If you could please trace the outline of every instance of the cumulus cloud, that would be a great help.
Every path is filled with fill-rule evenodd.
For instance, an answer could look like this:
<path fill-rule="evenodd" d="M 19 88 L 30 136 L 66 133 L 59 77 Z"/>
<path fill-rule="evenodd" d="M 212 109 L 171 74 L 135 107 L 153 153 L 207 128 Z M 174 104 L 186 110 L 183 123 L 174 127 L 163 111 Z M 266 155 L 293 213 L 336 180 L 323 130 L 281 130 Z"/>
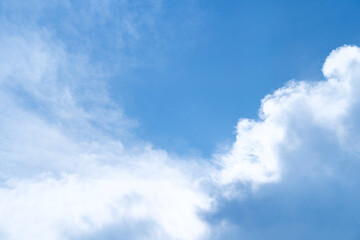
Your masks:
<path fill-rule="evenodd" d="M 214 174 L 214 179 L 223 189 L 228 201 L 219 212 L 220 218 L 229 218 L 236 226 L 232 237 L 247 239 L 264 239 L 264 236 L 273 239 L 302 239 L 310 237 L 316 239 L 332 239 L 340 238 L 353 239 L 359 236 L 358 228 L 353 226 L 360 211 L 357 206 L 359 181 L 358 172 L 360 166 L 359 157 L 359 117 L 360 49 L 355 46 L 343 46 L 331 52 L 323 66 L 324 80 L 316 82 L 290 81 L 287 85 L 264 98 L 261 103 L 258 120 L 240 119 L 238 123 L 236 140 L 229 152 L 216 156 L 221 170 Z M 241 201 L 233 201 L 231 197 L 238 197 L 242 195 Z"/>
<path fill-rule="evenodd" d="M 323 134 L 337 143 L 341 149 L 345 151 L 356 146 L 356 142 L 348 144 L 356 125 L 355 121 L 359 98 L 359 80 L 360 50 L 354 46 L 345 46 L 333 51 L 327 59 L 323 67 L 323 72 L 326 80 L 318 82 L 291 81 L 284 87 L 267 96 L 262 100 L 259 112 L 259 120 L 240 119 L 237 126 L 237 138 L 230 152 L 219 157 L 222 168 L 217 180 L 222 184 L 237 182 L 248 183 L 255 185 L 279 181 L 289 165 L 293 164 L 291 158 L 286 160 L 283 156 L 284 152 L 296 152 L 304 146 L 312 134 Z M 308 161 L 314 161 L 310 159 L 304 159 L 304 165 Z M 322 164 L 326 165 L 326 159 Z"/>

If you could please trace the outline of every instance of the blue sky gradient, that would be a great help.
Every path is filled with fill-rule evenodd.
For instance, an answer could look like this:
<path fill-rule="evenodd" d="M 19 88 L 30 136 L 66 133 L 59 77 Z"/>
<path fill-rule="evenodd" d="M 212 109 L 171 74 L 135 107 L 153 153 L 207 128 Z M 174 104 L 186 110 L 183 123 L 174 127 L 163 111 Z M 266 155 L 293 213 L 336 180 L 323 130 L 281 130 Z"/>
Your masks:
<path fill-rule="evenodd" d="M 159 26 L 164 22 L 170 26 L 161 33 L 166 36 L 169 30 L 174 39 L 160 39 L 166 46 L 156 50 L 155 56 L 144 56 L 152 58 L 155 62 L 160 61 L 160 66 L 151 66 L 147 65 L 132 69 L 124 76 L 117 78 L 112 91 L 114 98 L 120 98 L 129 103 L 125 105 L 126 112 L 139 119 L 141 126 L 138 133 L 158 146 L 178 152 L 183 152 L 193 148 L 208 157 L 216 150 L 217 144 L 230 141 L 234 123 L 240 117 L 256 117 L 260 99 L 281 86 L 290 79 L 321 79 L 321 64 L 331 50 L 344 44 L 351 44 L 359 42 L 360 36 L 357 30 L 360 23 L 360 18 L 357 13 L 360 4 L 355 1 L 344 4 L 337 1 L 310 1 L 306 3 L 295 1 L 276 1 L 264 3 L 253 1 L 209 1 L 196 3 L 192 7 L 197 9 L 190 11 L 183 10 L 183 6 L 171 8 L 171 16 L 166 15 L 159 19 Z M 117 89 L 126 89 L 124 94 L 118 94 Z M 154 46 L 149 44 L 145 47 L 153 50 Z M 172 6 L 177 3 L 167 3 Z"/>
<path fill-rule="evenodd" d="M 200 239 L 359 239 L 359 170 L 360 50 L 360 1 L 208 1 L 196 0 L 174 1 L 151 0 L 37 1 L 0 1 L 0 134 L 0 238 L 7 240 L 34 239 L 40 240 L 173 239 L 195 240 Z"/>

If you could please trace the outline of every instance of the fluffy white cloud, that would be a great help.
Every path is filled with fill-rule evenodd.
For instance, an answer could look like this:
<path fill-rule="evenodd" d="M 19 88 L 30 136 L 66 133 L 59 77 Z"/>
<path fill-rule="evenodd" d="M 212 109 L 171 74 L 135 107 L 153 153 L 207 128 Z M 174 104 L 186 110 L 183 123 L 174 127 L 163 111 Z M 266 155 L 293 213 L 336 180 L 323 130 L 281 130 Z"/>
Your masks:
<path fill-rule="evenodd" d="M 359 92 L 360 76 L 360 48 L 353 46 L 344 46 L 333 51 L 327 59 L 323 67 L 323 72 L 326 80 L 318 82 L 291 81 L 284 87 L 267 96 L 263 99 L 259 113 L 259 120 L 240 119 L 237 126 L 237 134 L 236 141 L 229 152 L 219 156 L 219 163 L 222 168 L 220 173 L 216 174 L 216 180 L 223 185 L 234 183 L 250 184 L 253 188 L 264 183 L 277 182 L 286 175 L 301 172 L 301 167 L 306 166 L 306 174 L 312 173 L 316 164 L 324 172 L 326 168 L 329 174 L 334 164 L 326 159 L 316 159 L 316 157 L 305 157 L 300 164 L 294 159 L 312 153 L 318 153 L 331 150 L 313 149 L 306 144 L 312 143 L 316 139 L 322 142 L 333 141 L 335 148 L 341 151 L 356 153 L 358 140 L 356 140 L 357 119 L 360 96 Z"/>
<path fill-rule="evenodd" d="M 227 219 L 230 223 L 227 232 L 223 233 L 219 239 L 239 239 L 258 240 L 266 238 L 271 239 L 306 239 L 355 239 L 359 237 L 358 225 L 360 209 L 358 205 L 360 197 L 358 191 L 359 187 L 360 151 L 359 145 L 360 119 L 360 49 L 355 46 L 343 46 L 331 52 L 323 66 L 324 80 L 319 82 L 291 81 L 286 85 L 263 99 L 257 120 L 239 119 L 236 140 L 230 151 L 217 156 L 219 171 L 214 173 L 214 179 L 220 186 L 226 198 L 218 210 L 217 219 Z"/>

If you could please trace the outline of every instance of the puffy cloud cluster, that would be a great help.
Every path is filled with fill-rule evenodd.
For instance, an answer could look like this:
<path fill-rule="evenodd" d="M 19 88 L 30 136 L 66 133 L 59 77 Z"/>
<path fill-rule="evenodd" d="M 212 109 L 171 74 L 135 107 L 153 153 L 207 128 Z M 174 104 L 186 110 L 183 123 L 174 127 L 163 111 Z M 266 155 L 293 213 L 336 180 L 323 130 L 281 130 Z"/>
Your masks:
<path fill-rule="evenodd" d="M 237 138 L 230 151 L 217 157 L 221 170 L 215 174 L 215 181 L 223 188 L 228 199 L 218 211 L 217 218 L 228 219 L 233 224 L 226 236 L 228 238 L 239 238 L 252 240 L 265 238 L 274 239 L 301 239 L 307 238 L 318 239 L 355 239 L 359 237 L 357 224 L 360 211 L 358 204 L 360 197 L 358 193 L 360 161 L 359 152 L 360 70 L 360 49 L 355 46 L 343 46 L 331 52 L 323 66 L 324 80 L 319 82 L 291 81 L 284 87 L 265 97 L 262 101 L 258 120 L 240 119 L 237 128 Z M 243 196 L 239 202 L 230 199 L 234 197 Z"/>
<path fill-rule="evenodd" d="M 352 46 L 345 46 L 333 51 L 327 59 L 323 67 L 323 72 L 326 80 L 318 82 L 291 81 L 284 87 L 267 96 L 263 99 L 259 113 L 259 120 L 240 119 L 237 126 L 237 137 L 232 149 L 226 154 L 219 156 L 222 169 L 217 178 L 220 184 L 228 184 L 236 182 L 247 183 L 255 187 L 264 183 L 278 182 L 286 174 L 293 171 L 302 171 L 294 166 L 307 166 L 308 175 L 315 169 L 316 158 L 310 157 L 302 158 L 302 163 L 296 162 L 290 154 L 313 153 L 325 151 L 322 149 L 313 149 L 309 144 L 314 144 L 315 139 L 321 142 L 316 143 L 332 142 L 341 151 L 349 151 L 356 152 L 357 141 L 354 142 L 354 132 L 357 128 L 357 112 L 360 97 L 359 93 L 360 75 L 360 51 L 358 47 Z M 319 158 L 317 163 L 320 171 L 327 169 L 328 159 Z"/>

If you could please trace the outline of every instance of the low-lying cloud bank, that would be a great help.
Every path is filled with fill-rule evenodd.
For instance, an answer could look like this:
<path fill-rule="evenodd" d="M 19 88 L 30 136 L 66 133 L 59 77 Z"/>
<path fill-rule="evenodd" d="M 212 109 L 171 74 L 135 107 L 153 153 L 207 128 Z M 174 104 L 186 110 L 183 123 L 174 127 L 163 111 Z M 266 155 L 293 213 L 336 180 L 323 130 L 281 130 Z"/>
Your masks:
<path fill-rule="evenodd" d="M 8 23 L 0 31 L 0 163 L 0 238 L 11 240 L 35 239 L 44 240 L 125 238 L 130 239 L 220 239 L 230 232 L 232 238 L 261 239 L 265 236 L 275 239 L 288 239 L 291 233 L 303 239 L 310 234 L 318 237 L 340 236 L 346 231 L 345 237 L 359 236 L 354 223 L 360 215 L 358 187 L 359 150 L 360 50 L 357 46 L 345 46 L 333 51 L 326 60 L 323 69 L 325 80 L 318 82 L 291 82 L 263 99 L 258 120 L 240 119 L 238 123 L 236 141 L 228 152 L 216 156 L 207 163 L 203 161 L 179 159 L 134 138 L 129 144 L 126 140 L 134 124 L 108 96 L 103 79 L 106 75 L 86 58 L 69 52 L 62 42 L 44 29 L 32 28 L 19 28 Z M 220 224 L 208 220 L 207 215 L 216 215 Z M 236 204 L 225 204 L 239 198 Z M 225 224 L 222 220 L 233 223 Z"/>

